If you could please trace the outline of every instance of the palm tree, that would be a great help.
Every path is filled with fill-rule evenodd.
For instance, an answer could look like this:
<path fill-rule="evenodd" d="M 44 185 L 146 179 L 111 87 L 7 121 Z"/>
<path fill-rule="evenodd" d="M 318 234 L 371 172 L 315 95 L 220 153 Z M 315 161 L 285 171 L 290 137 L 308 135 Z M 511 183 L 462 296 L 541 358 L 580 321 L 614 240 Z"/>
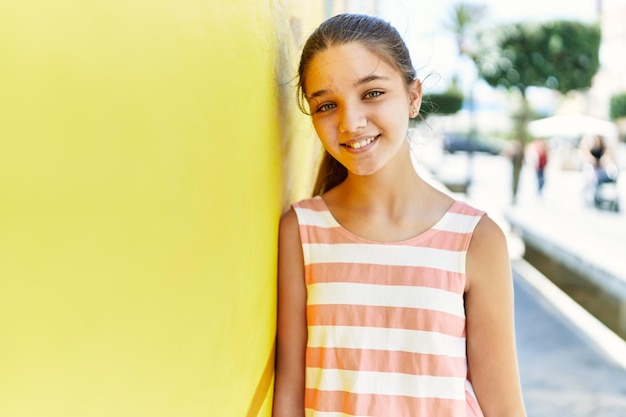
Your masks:
<path fill-rule="evenodd" d="M 458 59 L 460 62 L 463 57 L 468 57 L 472 63 L 474 50 L 472 46 L 477 35 L 476 28 L 486 13 L 486 6 L 481 4 L 467 3 L 462 1 L 453 5 L 444 24 L 444 28 L 449 31 L 454 35 L 457 47 Z M 469 143 L 468 164 L 468 170 L 465 187 L 467 189 L 471 183 L 472 179 L 472 145 L 475 140 L 476 131 L 474 109 L 474 101 L 473 92 L 475 79 L 473 80 L 467 100 L 470 113 L 471 126 L 468 138 Z M 450 90 L 460 91 L 459 84 L 459 69 L 460 65 L 457 65 L 457 73 L 453 76 L 452 85 Z"/>
<path fill-rule="evenodd" d="M 453 5 L 447 19 L 444 23 L 445 28 L 454 34 L 458 50 L 459 56 L 465 55 L 471 57 L 472 51 L 468 43 L 476 34 L 475 30 L 477 25 L 483 18 L 487 9 L 487 5 L 460 2 Z"/>
<path fill-rule="evenodd" d="M 449 11 L 447 19 L 443 24 L 445 29 L 452 33 L 455 39 L 459 61 L 464 57 L 470 58 L 473 62 L 475 47 L 474 45 L 477 37 L 477 26 L 486 14 L 487 6 L 482 4 L 468 3 L 461 1 L 453 5 Z M 458 70 L 453 79 L 453 87 L 458 87 L 459 75 Z"/>

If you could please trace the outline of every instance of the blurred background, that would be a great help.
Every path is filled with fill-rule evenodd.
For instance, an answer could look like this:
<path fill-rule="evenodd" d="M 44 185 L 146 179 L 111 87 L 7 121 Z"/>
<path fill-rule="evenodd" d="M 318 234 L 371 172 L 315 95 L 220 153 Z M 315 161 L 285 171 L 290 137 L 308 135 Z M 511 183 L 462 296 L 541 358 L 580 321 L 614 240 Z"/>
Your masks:
<path fill-rule="evenodd" d="M 523 385 L 529 416 L 626 416 L 626 274 L 622 258 L 626 252 L 626 221 L 624 214 L 626 151 L 626 0 L 573 0 L 566 2 L 437 1 L 436 5 L 406 0 L 245 0 L 217 1 L 26 0 L 0 2 L 0 376 L 0 416 L 270 416 L 274 342 L 276 233 L 279 216 L 291 203 L 310 194 L 320 148 L 308 118 L 297 111 L 294 87 L 300 48 L 310 32 L 327 17 L 344 12 L 375 14 L 393 23 L 407 41 L 425 93 L 421 120 L 411 125 L 410 137 L 416 168 L 438 187 L 487 211 L 507 233 L 516 286 L 517 332 Z"/>

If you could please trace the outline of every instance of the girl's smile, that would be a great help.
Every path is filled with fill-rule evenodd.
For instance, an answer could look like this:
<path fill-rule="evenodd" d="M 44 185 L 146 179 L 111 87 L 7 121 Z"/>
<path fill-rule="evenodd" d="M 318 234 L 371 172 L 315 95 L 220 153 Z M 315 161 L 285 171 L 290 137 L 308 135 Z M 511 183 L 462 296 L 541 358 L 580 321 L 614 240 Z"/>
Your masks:
<path fill-rule="evenodd" d="M 341 145 L 346 147 L 350 150 L 353 150 L 355 152 L 361 152 L 365 151 L 370 148 L 373 143 L 378 139 L 380 135 L 376 136 L 362 139 L 361 140 L 357 139 L 341 144 Z"/>

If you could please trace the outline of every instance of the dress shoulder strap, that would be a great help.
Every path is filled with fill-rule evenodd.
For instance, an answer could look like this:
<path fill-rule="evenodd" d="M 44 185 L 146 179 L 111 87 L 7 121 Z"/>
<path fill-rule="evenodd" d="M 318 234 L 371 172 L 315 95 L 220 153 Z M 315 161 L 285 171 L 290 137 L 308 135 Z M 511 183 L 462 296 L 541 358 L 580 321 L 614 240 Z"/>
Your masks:
<path fill-rule="evenodd" d="M 334 218 L 325 203 L 320 196 L 317 196 L 309 199 L 302 200 L 292 205 L 296 213 L 300 227 L 307 227 L 305 226 L 328 228 L 332 228 L 340 226 Z"/>

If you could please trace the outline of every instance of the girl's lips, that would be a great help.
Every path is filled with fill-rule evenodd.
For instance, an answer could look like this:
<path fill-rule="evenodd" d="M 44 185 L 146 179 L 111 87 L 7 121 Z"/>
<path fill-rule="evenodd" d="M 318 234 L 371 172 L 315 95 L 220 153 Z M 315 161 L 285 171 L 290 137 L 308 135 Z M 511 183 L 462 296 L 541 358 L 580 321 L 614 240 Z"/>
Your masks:
<path fill-rule="evenodd" d="M 350 149 L 357 150 L 358 150 L 367 146 L 371 144 L 378 139 L 379 136 L 371 136 L 373 137 L 366 138 L 359 141 L 352 142 L 343 144 L 341 145 Z"/>

